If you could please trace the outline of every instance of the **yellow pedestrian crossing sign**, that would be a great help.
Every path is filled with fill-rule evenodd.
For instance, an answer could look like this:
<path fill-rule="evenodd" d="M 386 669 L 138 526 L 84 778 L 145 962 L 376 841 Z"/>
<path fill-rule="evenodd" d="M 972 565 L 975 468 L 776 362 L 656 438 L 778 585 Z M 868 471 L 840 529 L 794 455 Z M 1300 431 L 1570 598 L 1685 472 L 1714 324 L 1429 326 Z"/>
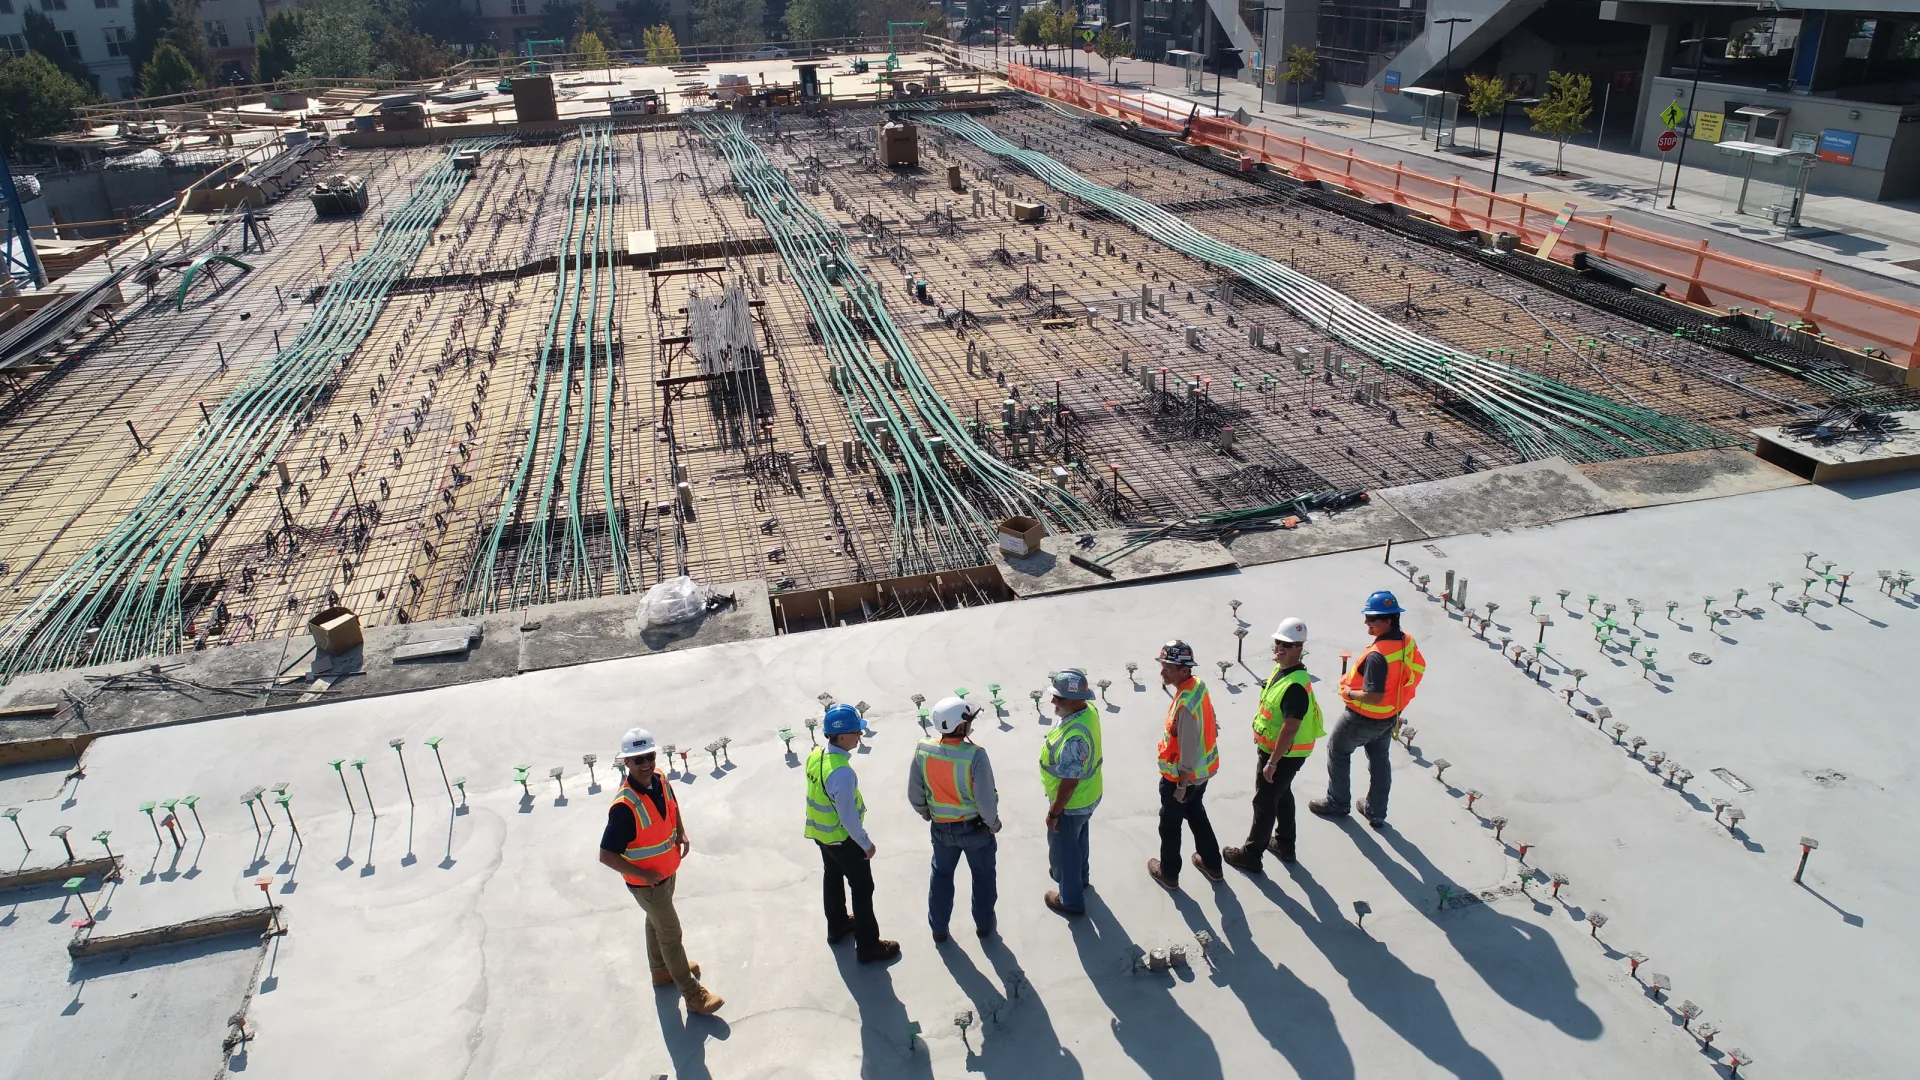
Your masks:
<path fill-rule="evenodd" d="M 1660 115 L 1666 127 L 1671 128 L 1677 127 L 1686 114 L 1676 101 L 1670 103 Z"/>
<path fill-rule="evenodd" d="M 1096 37 L 1095 31 L 1091 29 L 1081 29 L 1081 35 L 1084 41 L 1093 42 Z"/>

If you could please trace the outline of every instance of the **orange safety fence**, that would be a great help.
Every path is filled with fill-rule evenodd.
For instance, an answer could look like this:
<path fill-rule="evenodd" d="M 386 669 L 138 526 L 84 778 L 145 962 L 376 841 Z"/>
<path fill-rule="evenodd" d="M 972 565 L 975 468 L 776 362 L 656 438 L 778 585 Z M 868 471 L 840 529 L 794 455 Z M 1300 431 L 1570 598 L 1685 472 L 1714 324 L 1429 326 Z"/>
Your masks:
<path fill-rule="evenodd" d="M 1750 261 L 1713 248 L 1709 240 L 1680 240 L 1616 221 L 1612 216 L 1575 215 L 1550 253 L 1554 261 L 1570 264 L 1575 254 L 1586 251 L 1661 279 L 1675 298 L 1722 311 L 1736 307 L 1803 327 L 1839 345 L 1869 352 L 1908 367 L 1920 353 L 1920 307 L 1825 280 L 1821 270 L 1801 271 Z M 1302 180 L 1320 180 L 1370 200 L 1398 204 L 1454 228 L 1513 233 L 1532 248 L 1544 243 L 1568 199 L 1556 193 L 1496 194 L 1455 179 L 1438 178 L 1294 137 L 1212 116 L 1194 116 L 1188 141 L 1249 156 Z M 1178 131 L 1188 123 L 1190 104 L 1133 94 L 1021 65 L 1008 65 L 1009 81 L 1018 88 L 1107 117 Z"/>

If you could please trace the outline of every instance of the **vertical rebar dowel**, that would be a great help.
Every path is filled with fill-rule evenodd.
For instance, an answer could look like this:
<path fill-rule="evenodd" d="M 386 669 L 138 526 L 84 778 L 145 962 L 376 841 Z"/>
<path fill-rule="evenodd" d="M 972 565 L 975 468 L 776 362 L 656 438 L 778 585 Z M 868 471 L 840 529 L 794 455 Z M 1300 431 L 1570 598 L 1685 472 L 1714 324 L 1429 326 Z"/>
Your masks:
<path fill-rule="evenodd" d="M 346 759 L 332 759 L 327 763 L 334 768 L 342 786 L 343 795 L 346 799 L 351 815 L 357 816 L 357 809 L 351 801 L 350 791 L 344 777 L 343 765 Z"/>
<path fill-rule="evenodd" d="M 1802 836 L 1799 841 L 1801 848 L 1801 853 L 1799 861 L 1792 879 L 1795 884 L 1801 883 L 1803 873 L 1811 851 L 1819 846 L 1818 841 L 1813 838 Z"/>
<path fill-rule="evenodd" d="M 21 808 L 17 807 L 11 807 L 4 810 L 4 815 L 14 824 L 24 846 L 29 853 L 32 849 L 31 844 L 27 839 L 18 819 Z"/>
<path fill-rule="evenodd" d="M 444 737 L 436 736 L 430 736 L 423 741 L 433 750 L 437 765 L 443 778 L 443 786 L 445 786 L 450 806 L 455 804 L 452 787 L 449 781 L 440 752 L 439 747 Z"/>
<path fill-rule="evenodd" d="M 403 775 L 403 782 L 405 786 L 410 806 L 414 805 L 414 799 L 411 791 L 410 780 L 405 762 L 403 749 L 404 739 L 400 738 L 390 739 L 389 745 L 395 750 Z"/>
<path fill-rule="evenodd" d="M 364 792 L 368 803 L 371 816 L 377 819 L 377 808 L 371 798 L 370 788 L 363 772 L 367 760 L 363 757 L 357 757 L 347 762 L 355 768 L 362 782 Z"/>

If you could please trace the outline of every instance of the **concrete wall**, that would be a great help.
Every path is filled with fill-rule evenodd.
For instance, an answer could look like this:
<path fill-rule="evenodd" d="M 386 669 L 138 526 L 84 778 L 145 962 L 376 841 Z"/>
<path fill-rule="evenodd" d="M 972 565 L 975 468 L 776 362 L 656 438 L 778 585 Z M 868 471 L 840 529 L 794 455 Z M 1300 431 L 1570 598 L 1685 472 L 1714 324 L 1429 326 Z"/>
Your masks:
<path fill-rule="evenodd" d="M 141 169 L 97 169 L 82 171 L 37 173 L 43 190 L 41 196 L 24 204 L 30 225 L 50 224 L 56 214 L 61 222 L 95 221 L 124 216 L 163 202 L 211 171 L 211 167 L 180 167 Z"/>
<path fill-rule="evenodd" d="M 1781 145 L 1791 145 L 1791 133 L 1809 133 L 1817 137 L 1823 129 L 1857 132 L 1859 139 L 1852 166 L 1822 161 L 1815 168 L 1808 188 L 1815 192 L 1877 200 L 1909 197 L 1920 191 L 1920 131 L 1901 123 L 1903 112 L 1920 118 L 1920 107 L 1902 107 L 1779 92 L 1704 82 L 1699 88 L 1695 112 L 1724 112 L 1727 101 L 1789 110 Z M 1657 115 L 1676 99 L 1685 108 L 1691 85 L 1687 79 L 1650 78 L 1642 109 L 1639 153 L 1650 158 L 1659 156 L 1655 141 L 1665 128 Z M 1696 140 L 1687 147 L 1686 166 L 1730 172 L 1738 159 L 1721 153 L 1701 152 L 1707 145 Z"/>

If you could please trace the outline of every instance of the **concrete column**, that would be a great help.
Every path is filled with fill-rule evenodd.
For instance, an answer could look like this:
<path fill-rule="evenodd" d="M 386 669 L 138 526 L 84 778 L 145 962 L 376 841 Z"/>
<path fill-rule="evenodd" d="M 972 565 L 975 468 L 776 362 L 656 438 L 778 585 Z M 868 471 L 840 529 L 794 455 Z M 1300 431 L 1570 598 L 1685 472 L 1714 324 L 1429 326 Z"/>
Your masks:
<path fill-rule="evenodd" d="M 1658 124 L 1657 114 L 1668 105 L 1666 100 L 1654 101 L 1653 79 L 1665 74 L 1673 50 L 1680 37 L 1677 25 L 1669 23 L 1650 24 L 1640 78 L 1641 84 L 1640 107 L 1636 116 L 1632 138 L 1634 147 L 1641 146 L 1650 124 Z"/>

